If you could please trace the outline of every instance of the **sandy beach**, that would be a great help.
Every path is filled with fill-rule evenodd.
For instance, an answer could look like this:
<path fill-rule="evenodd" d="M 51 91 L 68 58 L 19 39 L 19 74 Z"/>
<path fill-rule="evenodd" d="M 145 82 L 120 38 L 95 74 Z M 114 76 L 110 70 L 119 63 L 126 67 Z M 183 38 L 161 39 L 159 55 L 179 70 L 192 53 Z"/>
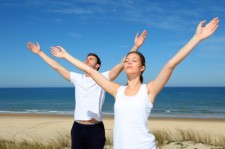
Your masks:
<path fill-rule="evenodd" d="M 73 122 L 73 116 L 57 115 L 33 114 L 0 114 L 0 139 L 7 139 L 16 141 L 27 140 L 29 141 L 36 140 L 44 141 L 53 139 L 61 135 L 69 135 Z M 148 123 L 150 130 L 157 130 L 155 129 L 171 131 L 172 132 L 178 129 L 187 130 L 192 130 L 196 132 L 203 132 L 208 134 L 214 137 L 220 137 L 225 136 L 225 119 L 201 119 L 179 118 L 150 118 Z M 104 116 L 103 121 L 105 125 L 106 132 L 106 136 L 111 137 L 113 128 L 114 121 L 113 117 L 109 116 Z"/>

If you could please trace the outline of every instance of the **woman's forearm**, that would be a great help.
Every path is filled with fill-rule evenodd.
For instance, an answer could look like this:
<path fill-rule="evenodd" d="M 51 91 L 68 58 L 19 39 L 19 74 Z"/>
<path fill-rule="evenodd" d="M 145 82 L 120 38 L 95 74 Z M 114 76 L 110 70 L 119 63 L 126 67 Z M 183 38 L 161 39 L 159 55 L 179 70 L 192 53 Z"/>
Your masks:
<path fill-rule="evenodd" d="M 174 57 L 170 59 L 169 63 L 168 61 L 170 67 L 173 68 L 185 59 L 190 53 L 194 48 L 200 41 L 195 35 L 194 35 L 190 41 L 178 51 Z"/>
<path fill-rule="evenodd" d="M 65 59 L 75 66 L 76 67 L 81 70 L 84 71 L 84 72 L 89 74 L 91 70 L 91 67 L 90 67 L 81 61 L 75 58 L 68 53 L 66 53 L 64 57 L 64 59 Z"/>

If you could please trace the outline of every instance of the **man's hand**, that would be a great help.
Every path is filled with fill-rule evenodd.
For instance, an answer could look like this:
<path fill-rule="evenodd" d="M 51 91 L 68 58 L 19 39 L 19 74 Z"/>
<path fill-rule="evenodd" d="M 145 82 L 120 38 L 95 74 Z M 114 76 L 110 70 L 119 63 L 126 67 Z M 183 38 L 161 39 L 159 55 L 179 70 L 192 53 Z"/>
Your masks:
<path fill-rule="evenodd" d="M 39 54 L 41 50 L 40 47 L 40 46 L 37 41 L 36 44 L 32 43 L 33 42 L 28 42 L 27 44 L 27 48 L 31 51 L 36 54 Z"/>
<path fill-rule="evenodd" d="M 141 35 L 141 36 L 138 37 L 138 33 L 137 33 L 134 41 L 135 45 L 139 48 L 144 42 L 147 35 L 147 30 L 144 30 Z"/>

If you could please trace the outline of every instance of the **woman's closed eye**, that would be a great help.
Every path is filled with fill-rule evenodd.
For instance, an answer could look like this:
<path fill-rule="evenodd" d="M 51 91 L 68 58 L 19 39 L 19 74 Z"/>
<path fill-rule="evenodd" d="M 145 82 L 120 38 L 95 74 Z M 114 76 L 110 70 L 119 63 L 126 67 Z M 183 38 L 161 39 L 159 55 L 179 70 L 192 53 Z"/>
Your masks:
<path fill-rule="evenodd" d="M 124 63 L 133 62 L 137 62 L 137 59 L 126 59 L 124 62 Z"/>

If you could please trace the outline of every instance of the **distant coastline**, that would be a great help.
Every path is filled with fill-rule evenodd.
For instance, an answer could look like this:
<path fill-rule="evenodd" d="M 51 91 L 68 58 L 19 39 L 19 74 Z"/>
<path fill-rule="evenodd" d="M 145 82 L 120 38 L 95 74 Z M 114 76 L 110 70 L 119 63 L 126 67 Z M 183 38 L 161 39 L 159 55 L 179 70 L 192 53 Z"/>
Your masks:
<path fill-rule="evenodd" d="M 225 87 L 165 87 L 162 91 L 158 96 L 154 104 L 154 107 L 151 113 L 150 118 L 181 118 L 218 119 L 225 119 Z M 29 114 L 40 114 L 63 115 L 73 115 L 75 102 L 74 99 L 75 95 L 73 87 L 44 87 L 26 88 L 22 87 L 20 88 L 0 88 L 0 113 Z M 114 99 L 110 94 L 106 94 L 105 100 L 102 111 L 104 116 L 114 116 Z"/>

